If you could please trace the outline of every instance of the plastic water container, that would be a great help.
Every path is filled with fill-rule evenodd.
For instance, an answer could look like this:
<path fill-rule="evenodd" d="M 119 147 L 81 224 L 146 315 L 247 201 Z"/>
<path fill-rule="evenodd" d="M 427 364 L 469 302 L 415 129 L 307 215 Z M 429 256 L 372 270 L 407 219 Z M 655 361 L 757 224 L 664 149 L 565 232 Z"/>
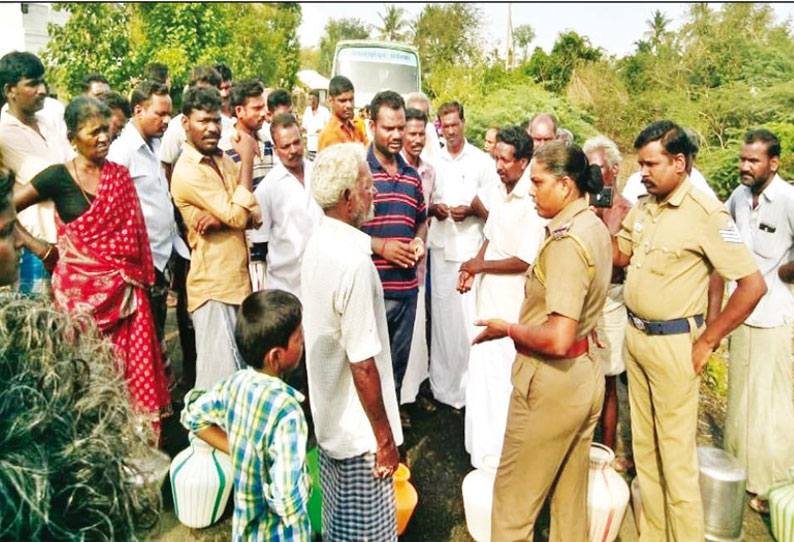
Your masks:
<path fill-rule="evenodd" d="M 776 484 L 768 492 L 769 501 L 771 530 L 774 537 L 778 542 L 794 542 L 794 472 L 789 471 L 790 480 Z"/>
<path fill-rule="evenodd" d="M 589 538 L 590 542 L 613 542 L 618 536 L 630 496 L 629 487 L 620 475 L 610 466 L 615 457 L 614 453 L 610 448 L 598 443 L 592 443 L 590 451 L 590 459 L 587 508 L 588 508 Z"/>
<path fill-rule="evenodd" d="M 477 542 L 490 542 L 491 528 L 491 517 L 493 497 L 493 488 L 495 477 L 499 462 L 499 458 L 494 456 L 486 456 L 483 460 L 483 467 L 472 471 L 465 476 L 462 485 L 463 501 L 467 528 L 472 538 Z"/>

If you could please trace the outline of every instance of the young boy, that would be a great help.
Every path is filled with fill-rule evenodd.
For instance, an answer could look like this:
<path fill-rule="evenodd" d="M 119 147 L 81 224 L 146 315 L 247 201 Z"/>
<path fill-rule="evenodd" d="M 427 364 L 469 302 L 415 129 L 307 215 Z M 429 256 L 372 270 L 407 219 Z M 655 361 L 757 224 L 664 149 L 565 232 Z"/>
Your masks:
<path fill-rule="evenodd" d="M 181 417 L 182 425 L 216 448 L 230 454 L 234 471 L 234 494 L 233 541 L 284 541 L 307 542 L 312 538 L 307 508 L 310 480 L 305 462 L 307 434 L 307 424 L 299 402 L 304 398 L 280 379 L 283 373 L 293 369 L 299 364 L 303 352 L 302 315 L 300 302 L 294 295 L 278 290 L 264 290 L 249 295 L 240 306 L 235 332 L 236 345 L 249 368 L 239 371 L 217 383 L 210 391 L 190 390 Z"/>

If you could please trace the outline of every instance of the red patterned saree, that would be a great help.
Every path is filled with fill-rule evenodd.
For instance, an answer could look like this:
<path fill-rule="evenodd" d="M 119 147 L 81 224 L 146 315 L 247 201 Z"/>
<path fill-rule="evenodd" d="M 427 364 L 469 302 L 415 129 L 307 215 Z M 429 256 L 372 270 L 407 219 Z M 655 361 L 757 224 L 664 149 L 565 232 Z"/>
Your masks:
<path fill-rule="evenodd" d="M 147 289 L 154 284 L 154 271 L 149 241 L 141 208 L 135 187 L 127 169 L 113 162 L 106 162 L 103 168 L 95 199 L 84 213 L 68 224 L 64 224 L 56 214 L 60 258 L 52 275 L 52 288 L 56 307 L 72 314 L 91 314 L 101 332 L 110 337 L 122 366 L 136 411 L 156 418 L 170 410 L 170 397 L 164 372 L 161 348 L 157 338 Z"/>

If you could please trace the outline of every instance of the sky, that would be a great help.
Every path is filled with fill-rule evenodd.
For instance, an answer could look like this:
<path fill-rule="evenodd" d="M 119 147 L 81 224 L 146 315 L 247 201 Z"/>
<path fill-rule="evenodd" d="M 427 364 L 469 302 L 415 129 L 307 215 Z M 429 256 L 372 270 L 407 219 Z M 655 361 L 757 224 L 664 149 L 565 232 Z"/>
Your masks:
<path fill-rule="evenodd" d="M 610 55 L 623 56 L 634 51 L 634 42 L 640 39 L 647 28 L 646 22 L 657 8 L 672 21 L 670 30 L 675 30 L 682 25 L 688 3 L 585 3 L 512 3 L 512 23 L 514 28 L 522 24 L 531 24 L 537 37 L 530 46 L 530 51 L 538 45 L 548 52 L 561 31 L 572 30 L 589 37 L 592 45 L 603 48 Z M 317 46 L 328 18 L 356 17 L 374 25 L 381 23 L 377 13 L 383 13 L 387 4 L 364 2 L 327 2 L 323 3 L 302 3 L 303 20 L 299 30 L 299 36 L 302 46 Z M 480 3 L 479 7 L 485 19 L 484 29 L 492 47 L 497 46 L 503 51 L 507 25 L 508 3 Z M 406 10 L 406 19 L 412 19 L 420 13 L 426 3 L 394 3 Z M 779 18 L 794 17 L 794 3 L 772 5 Z"/>

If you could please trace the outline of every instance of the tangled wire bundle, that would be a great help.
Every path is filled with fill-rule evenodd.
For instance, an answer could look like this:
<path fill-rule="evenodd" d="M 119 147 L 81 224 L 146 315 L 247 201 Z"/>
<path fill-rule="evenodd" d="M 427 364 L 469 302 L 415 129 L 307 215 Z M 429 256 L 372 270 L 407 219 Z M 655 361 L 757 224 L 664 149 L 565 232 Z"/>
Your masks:
<path fill-rule="evenodd" d="M 130 473 L 137 474 L 134 457 L 143 457 L 148 451 L 148 424 L 142 425 L 130 405 L 126 386 L 118 371 L 110 344 L 100 339 L 89 319 L 73 319 L 54 310 L 40 301 L 0 294 L 0 511 L 0 541 L 121 541 L 136 540 L 135 531 L 157 521 L 161 505 L 159 487 L 139 487 L 130 482 Z"/>

